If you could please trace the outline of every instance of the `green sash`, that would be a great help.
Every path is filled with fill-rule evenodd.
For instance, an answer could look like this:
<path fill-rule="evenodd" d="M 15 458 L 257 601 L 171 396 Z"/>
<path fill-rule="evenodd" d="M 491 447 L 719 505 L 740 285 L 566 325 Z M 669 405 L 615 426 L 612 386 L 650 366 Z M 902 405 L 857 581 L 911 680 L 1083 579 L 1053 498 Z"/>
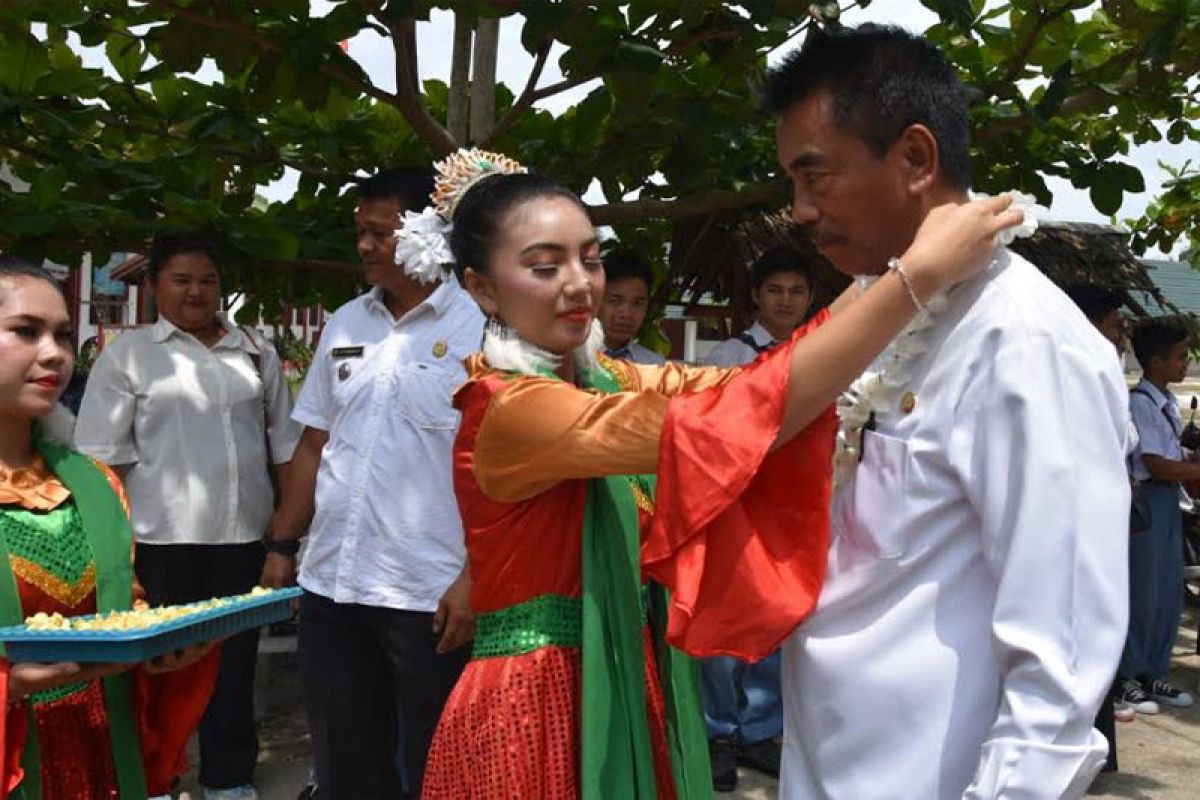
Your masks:
<path fill-rule="evenodd" d="M 35 444 L 51 470 L 73 495 L 95 564 L 97 611 L 126 610 L 131 607 L 133 578 L 131 559 L 132 533 L 127 516 L 106 475 L 87 458 L 65 447 L 48 442 L 38 435 Z M 121 800 L 143 800 L 147 796 L 143 764 L 132 714 L 132 680 L 128 673 L 103 679 L 103 687 L 112 753 Z M 34 713 L 30 707 L 27 740 L 23 760 L 25 777 L 11 796 L 25 800 L 40 800 L 41 759 Z M 0 625 L 22 624 L 24 617 L 16 581 L 11 571 L 7 543 L 0 537 Z"/>
<path fill-rule="evenodd" d="M 614 799 L 647 800 L 657 797 L 653 757 L 646 707 L 639 550 L 640 541 L 638 515 L 628 477 L 603 477 L 588 481 L 582 541 L 583 637 L 581 795 L 584 800 Z M 650 606 L 651 629 L 665 704 L 668 744 L 677 797 L 681 800 L 712 796 L 712 783 L 700 702 L 698 674 L 694 661 L 664 643 L 666 591 L 653 585 Z M 608 372 L 600 368 L 589 376 L 589 386 L 608 393 L 620 392 L 619 384 Z M 653 492 L 653 476 L 635 476 L 636 480 Z"/>

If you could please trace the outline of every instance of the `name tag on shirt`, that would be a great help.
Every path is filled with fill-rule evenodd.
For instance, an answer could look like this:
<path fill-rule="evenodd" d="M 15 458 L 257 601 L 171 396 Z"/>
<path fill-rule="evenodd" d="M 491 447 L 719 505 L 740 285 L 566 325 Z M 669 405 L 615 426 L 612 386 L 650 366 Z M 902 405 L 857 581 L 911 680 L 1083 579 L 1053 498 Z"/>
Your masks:
<path fill-rule="evenodd" d="M 361 358 L 364 353 L 364 346 L 355 346 L 353 347 L 340 347 L 331 349 L 331 355 L 334 359 L 355 358 Z"/>

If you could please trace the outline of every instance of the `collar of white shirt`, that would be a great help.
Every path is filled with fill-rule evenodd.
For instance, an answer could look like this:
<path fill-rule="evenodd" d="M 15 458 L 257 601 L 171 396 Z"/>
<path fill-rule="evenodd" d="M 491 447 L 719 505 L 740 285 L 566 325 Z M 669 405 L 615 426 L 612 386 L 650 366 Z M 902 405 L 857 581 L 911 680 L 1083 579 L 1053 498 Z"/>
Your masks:
<path fill-rule="evenodd" d="M 370 313 L 386 315 L 395 325 L 426 308 L 431 309 L 436 317 L 442 317 L 452 306 L 460 291 L 459 284 L 453 275 L 448 275 L 426 299 L 408 311 L 398 319 L 394 319 L 390 310 L 386 304 L 383 291 L 380 287 L 375 287 L 361 297 L 365 306 Z"/>
<path fill-rule="evenodd" d="M 746 332 L 755 342 L 760 347 L 769 347 L 777 342 L 774 338 L 765 328 L 760 322 L 756 321 Z"/>
<path fill-rule="evenodd" d="M 226 332 L 216 346 L 221 347 L 231 347 L 242 350 L 248 353 L 256 354 L 261 353 L 258 344 L 239 327 L 234 324 L 223 314 L 218 314 L 218 321 Z M 151 337 L 156 343 L 163 343 L 174 335 L 191 336 L 160 315 L 158 319 L 151 327 Z"/>

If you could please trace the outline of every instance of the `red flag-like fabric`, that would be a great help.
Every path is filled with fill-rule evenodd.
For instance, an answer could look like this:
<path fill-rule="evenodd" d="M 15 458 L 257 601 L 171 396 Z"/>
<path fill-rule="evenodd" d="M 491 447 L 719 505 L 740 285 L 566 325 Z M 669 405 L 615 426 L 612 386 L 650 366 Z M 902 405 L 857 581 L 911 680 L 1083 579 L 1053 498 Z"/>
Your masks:
<path fill-rule="evenodd" d="M 724 654 L 753 662 L 771 653 L 815 606 L 825 572 L 829 539 L 833 449 L 838 422 L 832 405 L 791 441 L 770 453 L 782 421 L 792 350 L 799 339 L 829 318 L 824 311 L 783 344 L 744 370 L 743 374 L 719 389 L 671 398 L 661 441 L 654 520 L 641 548 L 645 572 L 673 592 L 666 637 L 671 644 L 698 658 Z"/>

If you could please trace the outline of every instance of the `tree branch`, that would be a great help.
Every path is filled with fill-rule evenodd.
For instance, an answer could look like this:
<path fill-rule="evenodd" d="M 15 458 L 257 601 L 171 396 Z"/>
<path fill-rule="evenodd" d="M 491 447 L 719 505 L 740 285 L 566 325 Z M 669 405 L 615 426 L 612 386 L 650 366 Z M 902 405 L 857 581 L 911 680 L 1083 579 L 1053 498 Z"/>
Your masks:
<path fill-rule="evenodd" d="M 332 183 L 344 184 L 350 180 L 352 175 L 318 167 L 306 162 L 293 159 L 269 150 L 262 151 L 242 149 L 225 145 L 211 145 L 212 153 L 233 157 L 246 161 L 264 162 L 275 161 L 283 165 Z M 174 133 L 166 126 L 162 128 L 151 128 L 131 122 L 118 113 L 103 106 L 95 106 L 105 112 L 97 116 L 97 121 L 105 127 L 116 128 L 127 133 L 168 139 L 188 144 L 195 144 L 187 133 L 180 134 Z"/>
<path fill-rule="evenodd" d="M 599 72 L 594 72 L 561 81 L 550 85 L 536 91 L 532 95 L 531 104 L 568 90 L 602 76 Z"/>
<path fill-rule="evenodd" d="M 496 72 L 498 52 L 499 18 L 480 18 L 476 26 L 473 57 L 471 86 L 470 129 L 469 139 L 473 142 L 483 141 L 489 137 L 496 120 Z"/>
<path fill-rule="evenodd" d="M 525 86 L 517 99 L 494 126 L 488 136 L 479 145 L 486 149 L 506 132 L 517 120 L 521 115 L 533 105 L 537 91 L 536 87 L 545 67 L 554 39 L 547 39 L 543 44 L 536 55 L 534 64 L 529 75 Z"/>
<path fill-rule="evenodd" d="M 1118 98 L 1095 86 L 1091 86 L 1065 99 L 1054 116 L 1065 118 L 1075 115 L 1095 112 L 1118 102 Z M 975 138 L 976 142 L 988 142 L 997 140 L 1010 133 L 1024 128 L 1036 122 L 1032 116 L 1024 116 L 1005 119 L 996 121 L 979 131 Z M 1119 82 L 1118 87 L 1122 94 L 1133 91 L 1136 87 L 1137 81 L 1136 75 L 1130 75 Z"/>
<path fill-rule="evenodd" d="M 679 219 L 762 205 L 778 205 L 787 201 L 789 194 L 789 185 L 785 178 L 752 185 L 740 190 L 710 190 L 686 197 L 669 200 L 649 198 L 598 205 L 589 207 L 589 214 L 594 224 L 600 225 L 642 221 L 649 218 L 660 219 Z"/>
<path fill-rule="evenodd" d="M 470 68 L 473 27 L 466 15 L 459 10 L 455 16 L 451 71 L 448 101 L 447 120 L 448 131 L 454 139 L 461 142 L 466 141 L 468 133 L 468 87 L 470 80 Z"/>
<path fill-rule="evenodd" d="M 415 29 L 415 21 L 411 18 L 404 18 L 391 27 L 396 63 L 397 105 L 406 119 L 418 135 L 434 153 L 435 157 L 440 158 L 457 149 L 458 144 L 446 129 L 434 119 L 419 97 L 418 68 Z"/>

